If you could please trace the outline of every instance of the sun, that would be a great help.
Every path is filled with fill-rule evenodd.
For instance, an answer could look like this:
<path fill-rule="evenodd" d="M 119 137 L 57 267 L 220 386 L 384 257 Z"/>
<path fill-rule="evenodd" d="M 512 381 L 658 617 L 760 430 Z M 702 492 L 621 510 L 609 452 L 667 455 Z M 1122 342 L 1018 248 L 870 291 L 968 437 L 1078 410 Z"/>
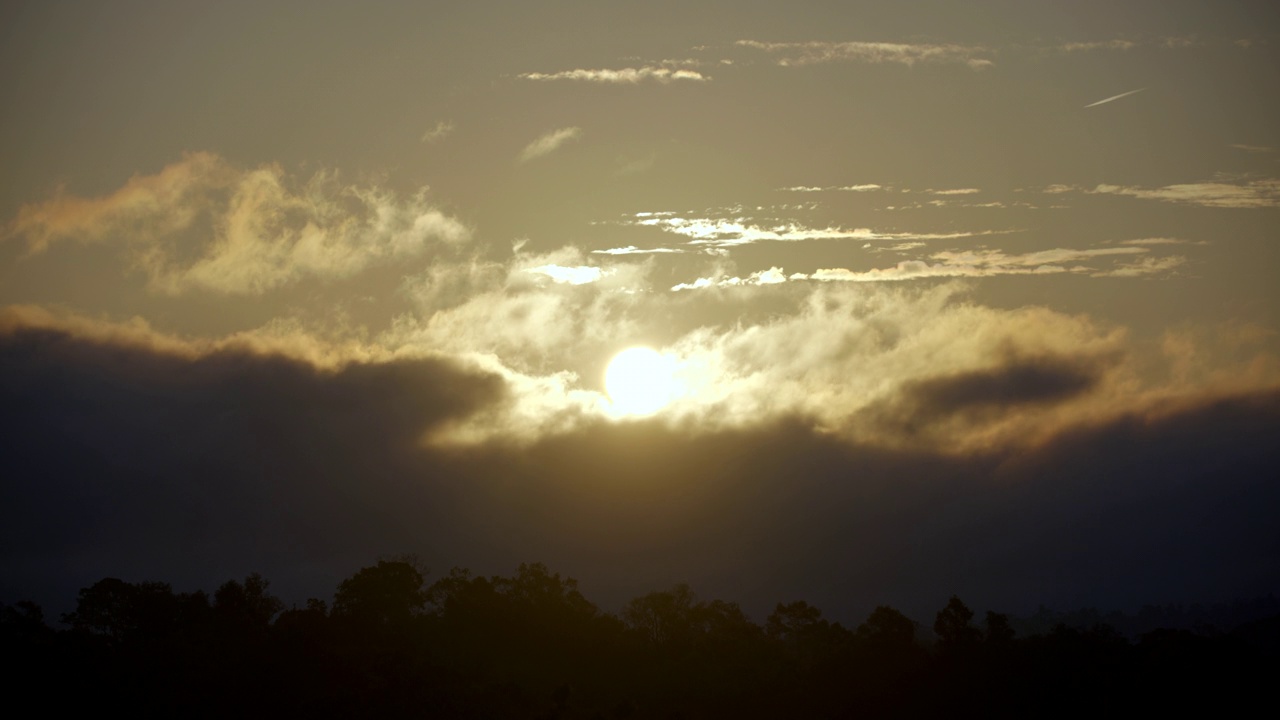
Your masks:
<path fill-rule="evenodd" d="M 676 377 L 676 363 L 674 358 L 661 354 L 650 348 L 637 346 L 623 350 L 611 360 L 605 374 L 605 388 L 615 411 L 624 415 L 650 415 L 663 408 L 678 396 L 680 387 Z"/>

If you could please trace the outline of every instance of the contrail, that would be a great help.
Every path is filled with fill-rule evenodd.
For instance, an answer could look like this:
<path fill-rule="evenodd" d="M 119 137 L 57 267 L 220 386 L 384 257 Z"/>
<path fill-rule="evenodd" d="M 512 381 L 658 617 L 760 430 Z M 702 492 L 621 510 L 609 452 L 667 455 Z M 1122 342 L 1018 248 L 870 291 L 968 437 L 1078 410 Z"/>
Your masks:
<path fill-rule="evenodd" d="M 1147 88 L 1141 88 L 1139 89 L 1130 91 L 1106 98 L 1084 106 L 1086 108 L 1092 107 L 1111 102 L 1118 99 L 1122 98 L 1141 92 Z"/>

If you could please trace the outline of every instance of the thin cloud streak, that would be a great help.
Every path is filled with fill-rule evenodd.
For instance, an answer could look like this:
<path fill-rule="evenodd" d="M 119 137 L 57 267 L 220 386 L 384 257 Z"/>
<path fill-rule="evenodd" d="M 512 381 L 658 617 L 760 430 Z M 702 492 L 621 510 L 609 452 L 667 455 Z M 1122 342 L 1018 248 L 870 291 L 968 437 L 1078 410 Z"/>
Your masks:
<path fill-rule="evenodd" d="M 523 73 L 518 77 L 535 81 L 575 81 L 608 84 L 637 84 L 648 80 L 664 84 L 679 80 L 701 82 L 712 79 L 695 70 L 648 66 L 638 68 L 604 69 L 576 69 L 552 73 Z"/>
<path fill-rule="evenodd" d="M 1102 184 L 1087 192 L 1091 194 L 1112 194 L 1177 203 L 1223 208 L 1267 208 L 1280 206 L 1280 180 L 1273 179 L 1251 181 L 1241 185 L 1226 183 L 1196 183 L 1169 185 L 1157 188 L 1148 188 Z"/>
<path fill-rule="evenodd" d="M 1112 102 L 1116 100 L 1136 94 L 1145 90 L 1147 88 L 1140 88 L 1135 90 L 1130 91 L 1106 98 L 1084 106 L 1084 108 L 1090 108 Z"/>
<path fill-rule="evenodd" d="M 1058 248 L 1016 255 L 1008 255 L 998 250 L 962 251 L 946 251 L 931 254 L 928 258 L 937 262 L 931 264 L 925 260 L 911 260 L 900 262 L 893 267 L 856 271 L 845 268 L 821 268 L 812 273 L 785 273 L 782 267 L 774 267 L 742 277 L 702 277 L 690 283 L 680 283 L 670 289 L 675 292 L 718 287 L 756 286 L 806 280 L 828 282 L 895 282 L 934 278 L 981 278 L 1005 275 L 1046 275 L 1067 273 L 1089 275 L 1095 277 L 1135 277 L 1163 274 L 1185 263 L 1184 257 L 1145 258 L 1105 270 L 1074 264 L 1100 257 L 1145 255 L 1151 251 L 1146 247 L 1125 246 L 1087 249 Z"/>
<path fill-rule="evenodd" d="M 844 61 L 856 61 L 875 64 L 886 63 L 896 63 L 911 67 L 918 63 L 936 63 L 965 64 L 977 71 L 994 65 L 993 61 L 983 56 L 991 52 L 985 48 L 952 44 L 914 44 L 879 42 L 833 42 L 819 41 L 797 42 L 766 42 L 754 40 L 738 40 L 735 45 L 760 50 L 781 56 L 777 63 L 782 66 L 799 66 Z"/>
<path fill-rule="evenodd" d="M 661 247 L 653 248 L 640 248 L 636 246 L 626 246 L 613 248 L 593 250 L 591 254 L 614 255 L 666 254 L 681 254 L 688 251 L 682 249 Z"/>
<path fill-rule="evenodd" d="M 875 184 L 857 184 L 859 185 L 839 186 L 797 186 L 776 188 L 780 192 L 797 192 L 802 193 L 825 192 L 866 192 L 883 189 L 881 185 Z"/>
<path fill-rule="evenodd" d="M 1259 208 L 1280 207 L 1280 179 L 1266 178 L 1238 184 L 1223 182 L 1185 183 L 1153 188 L 1147 187 L 1100 184 L 1091 189 L 1078 186 L 1059 184 L 1049 185 L 1041 190 L 1047 194 L 1062 194 L 1078 192 L 1090 195 L 1119 195 L 1166 202 L 1222 208 Z"/>
<path fill-rule="evenodd" d="M 630 224 L 655 227 L 663 231 L 691 238 L 686 244 L 714 248 L 727 248 L 768 241 L 777 242 L 796 242 L 814 240 L 837 240 L 846 239 L 870 241 L 881 240 L 943 240 L 1009 233 L 1014 231 L 961 231 L 942 233 L 882 232 L 866 228 L 847 229 L 838 227 L 812 228 L 793 222 L 781 223 L 766 227 L 738 220 L 703 218 L 649 217 Z"/>

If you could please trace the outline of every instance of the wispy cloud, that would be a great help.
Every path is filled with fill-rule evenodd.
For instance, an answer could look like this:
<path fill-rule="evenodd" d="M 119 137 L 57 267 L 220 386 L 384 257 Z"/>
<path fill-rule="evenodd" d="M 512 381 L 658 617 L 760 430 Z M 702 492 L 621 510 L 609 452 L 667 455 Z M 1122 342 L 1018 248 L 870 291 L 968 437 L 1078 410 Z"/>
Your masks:
<path fill-rule="evenodd" d="M 1148 38 L 1137 40 L 1122 38 L 1098 41 L 1082 41 L 1062 43 L 1052 48 L 1061 52 L 1074 53 L 1097 51 L 1127 51 L 1139 48 L 1183 49 L 1199 46 L 1204 44 L 1201 40 L 1191 37 L 1168 36 L 1160 38 Z"/>
<path fill-rule="evenodd" d="M 975 194 L 981 192 L 979 188 L 956 188 L 958 189 L 934 190 L 927 191 L 935 195 L 947 196 L 954 195 L 964 195 Z"/>
<path fill-rule="evenodd" d="M 617 161 L 617 168 L 614 175 L 621 176 L 627 176 L 640 174 L 652 169 L 656 162 L 656 155 L 651 152 L 648 156 L 636 158 L 619 157 Z"/>
<path fill-rule="evenodd" d="M 825 192 L 865 192 L 883 189 L 882 186 L 877 184 L 860 184 L 858 185 L 836 186 L 797 186 L 777 188 L 776 190 L 780 192 L 797 192 L 802 193 Z"/>
<path fill-rule="evenodd" d="M 1137 42 L 1125 39 L 1114 39 L 1105 41 L 1070 42 L 1059 45 L 1057 49 L 1067 52 L 1082 52 L 1098 50 L 1113 50 L 1126 51 L 1139 46 Z"/>
<path fill-rule="evenodd" d="M 1232 144 L 1230 147 L 1252 153 L 1261 154 L 1276 153 L 1276 148 L 1264 146 L 1258 146 L 1242 144 Z"/>
<path fill-rule="evenodd" d="M 519 77 L 535 81 L 578 81 L 596 83 L 621 84 L 636 84 L 647 81 L 666 83 L 677 81 L 689 81 L 702 82 L 711 78 L 693 69 L 649 66 L 615 69 L 576 69 L 551 73 L 523 73 Z"/>
<path fill-rule="evenodd" d="M 636 246 L 627 246 L 623 247 L 595 250 L 591 251 L 593 254 L 612 255 L 630 255 L 653 254 L 677 254 L 686 252 L 684 249 L 660 247 L 654 248 L 640 248 Z"/>
<path fill-rule="evenodd" d="M 775 267 L 743 277 L 721 276 L 703 277 L 689 283 L 681 283 L 671 287 L 673 291 L 691 290 L 715 287 L 734 287 L 772 284 L 791 281 L 852 282 L 890 282 L 937 278 L 980 278 L 1004 275 L 1044 275 L 1068 273 L 1089 275 L 1096 277 L 1139 277 L 1166 273 L 1186 262 L 1182 257 L 1146 257 L 1111 268 L 1101 269 L 1079 264 L 1100 258 L 1146 256 L 1149 251 L 1147 247 L 1107 247 L 1084 249 L 1058 248 L 1022 254 L 1007 254 L 998 250 L 946 251 L 930 254 L 927 260 L 907 260 L 890 267 L 858 271 L 842 268 L 823 268 L 810 273 L 794 273 L 787 275 L 782 268 Z M 903 249 L 912 249 L 913 244 L 904 244 Z"/>
<path fill-rule="evenodd" d="M 1098 277 L 1140 277 L 1167 273 L 1185 264 L 1186 258 L 1182 256 L 1166 256 L 1164 257 L 1143 257 L 1129 263 L 1123 263 L 1112 269 L 1094 272 L 1091 276 Z"/>
<path fill-rule="evenodd" d="M 735 45 L 760 50 L 779 56 L 778 65 L 795 66 L 835 62 L 895 63 L 910 66 L 920 63 L 937 63 L 964 64 L 975 69 L 981 69 L 994 64 L 987 56 L 993 53 L 986 48 L 951 44 L 915 44 L 876 42 L 832 42 L 820 41 L 798 42 L 765 42 L 754 40 L 738 40 Z"/>
<path fill-rule="evenodd" d="M 1251 208 L 1280 207 L 1280 179 L 1262 179 L 1241 184 L 1219 183 L 1202 183 L 1180 184 L 1154 188 L 1102 184 L 1087 192 L 1091 194 L 1111 194 L 1210 207 L 1233 208 Z"/>
<path fill-rule="evenodd" d="M 1195 241 L 1173 238 L 1158 237 L 1154 238 L 1142 238 L 1122 241 L 1120 244 L 1126 245 L 1143 246 L 1178 245 L 1208 245 L 1209 243 L 1205 241 Z"/>
<path fill-rule="evenodd" d="M 519 162 L 526 162 L 550 154 L 566 143 L 576 139 L 582 135 L 581 127 L 567 127 L 552 131 L 541 136 L 530 143 L 521 151 L 518 158 Z"/>
<path fill-rule="evenodd" d="M 942 240 L 1004 233 L 1010 231 L 961 231 L 941 233 L 886 232 L 863 228 L 848 229 L 838 227 L 812 228 L 793 221 L 764 226 L 740 219 L 691 218 L 664 216 L 645 218 L 632 222 L 636 225 L 656 227 L 666 232 L 691 238 L 687 244 L 692 245 L 722 248 L 746 245 L 763 241 L 788 242 L 847 239 L 868 241 L 885 240 Z"/>
<path fill-rule="evenodd" d="M 376 186 L 343 185 L 335 172 L 321 172 L 299 183 L 274 164 L 243 171 L 211 153 L 193 153 L 153 175 L 136 175 L 114 193 L 92 199 L 59 194 L 44 202 L 23 206 L 5 235 L 25 239 L 31 253 L 40 253 L 57 241 L 121 245 L 135 268 L 146 275 L 150 290 L 174 295 L 196 288 L 228 294 L 254 295 L 293 283 L 305 277 L 345 278 L 379 263 L 421 255 L 432 244 L 456 245 L 471 238 L 467 226 L 427 204 L 425 189 L 407 199 Z"/>
<path fill-rule="evenodd" d="M 421 138 L 421 143 L 432 144 L 437 142 L 450 134 L 454 131 L 456 125 L 451 121 L 442 121 L 437 122 L 435 126 L 425 131 Z"/>
<path fill-rule="evenodd" d="M 1129 91 L 1094 102 L 1084 106 L 1084 108 L 1089 108 L 1112 102 L 1113 101 L 1142 92 L 1146 88 L 1140 88 L 1135 90 Z"/>

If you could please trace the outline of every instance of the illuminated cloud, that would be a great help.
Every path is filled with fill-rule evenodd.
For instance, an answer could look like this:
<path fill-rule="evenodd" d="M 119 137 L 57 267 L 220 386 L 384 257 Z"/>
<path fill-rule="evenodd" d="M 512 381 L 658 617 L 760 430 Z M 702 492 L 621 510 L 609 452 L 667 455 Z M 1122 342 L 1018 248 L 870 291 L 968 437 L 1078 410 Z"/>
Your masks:
<path fill-rule="evenodd" d="M 822 268 L 808 274 L 802 273 L 785 274 L 777 267 L 743 277 L 722 276 L 704 277 L 689 283 L 681 283 L 671 287 L 672 291 L 771 284 L 792 280 L 807 280 L 829 282 L 889 282 L 936 278 L 978 278 L 1005 275 L 1044 275 L 1064 273 L 1088 274 L 1097 277 L 1133 277 L 1162 274 L 1184 263 L 1186 258 L 1145 258 L 1133 263 L 1102 271 L 1076 264 L 1100 257 L 1141 255 L 1150 251 L 1145 247 L 1109 247 L 1089 249 L 1054 249 L 1014 255 L 1009 255 L 997 250 L 959 251 L 944 251 L 931 254 L 932 264 L 924 260 L 910 260 L 897 263 L 894 267 L 856 271 L 845 268 Z M 919 247 L 924 243 L 903 243 L 886 250 L 907 251 Z"/>
<path fill-rule="evenodd" d="M 468 357 L 493 356 L 486 368 L 503 367 L 522 374 L 565 369 L 569 359 L 603 351 L 636 332 L 636 321 L 626 314 L 638 301 L 638 292 L 647 289 L 648 263 L 612 260 L 600 265 L 586 263 L 582 251 L 572 246 L 545 253 L 517 253 L 505 263 L 470 261 L 438 264 L 406 282 L 404 291 L 417 309 L 412 316 L 401 316 L 395 326 L 379 339 L 379 344 L 390 347 L 424 347 Z"/>
<path fill-rule="evenodd" d="M 624 246 L 615 248 L 601 249 L 590 251 L 594 254 L 613 255 L 631 255 L 654 254 L 679 254 L 687 251 L 677 248 L 667 248 L 663 247 L 653 248 L 639 248 L 635 246 Z"/>
<path fill-rule="evenodd" d="M 688 218 L 666 216 L 648 217 L 633 221 L 635 225 L 655 227 L 666 232 L 691 238 L 686 244 L 716 248 L 726 248 L 762 242 L 791 242 L 846 239 L 870 241 L 877 240 L 940 240 L 999 234 L 1008 231 L 961 231 L 945 233 L 882 232 L 866 228 L 845 229 L 837 227 L 813 228 L 794 222 L 786 222 L 765 227 L 738 219 Z"/>
<path fill-rule="evenodd" d="M 780 286 L 792 309 L 710 325 L 692 318 L 658 349 L 674 359 L 683 394 L 654 420 L 695 434 L 766 427 L 786 418 L 802 418 L 815 429 L 855 443 L 924 447 L 953 454 L 997 446 L 1032 444 L 1069 426 L 1188 398 L 1274 386 L 1280 381 L 1280 361 L 1255 350 L 1266 338 L 1255 332 L 1230 344 L 1169 340 L 1168 362 L 1178 362 L 1176 382 L 1152 382 L 1129 366 L 1132 348 L 1123 329 L 1043 308 L 996 309 L 968 302 L 964 286 L 951 283 L 904 287 L 822 282 L 798 286 L 776 265 L 733 282 L 705 280 L 701 286 Z M 335 342 L 313 335 L 263 330 L 210 340 L 177 339 L 144 326 L 56 315 L 37 308 L 9 308 L 0 313 L 0 336 L 32 327 L 55 327 L 96 342 L 130 346 L 192 360 L 232 353 L 278 354 L 334 372 L 358 365 L 368 366 L 367 377 L 427 358 L 431 365 L 485 380 L 484 403 L 417 426 L 420 439 L 432 445 L 531 443 L 615 421 L 597 384 L 565 365 L 580 357 L 605 357 L 634 342 L 651 314 L 681 317 L 686 293 L 650 294 L 627 291 L 648 286 L 645 265 L 612 265 L 602 269 L 600 280 L 580 285 L 536 281 L 529 271 L 553 264 L 572 268 L 581 251 L 566 248 L 544 255 L 521 255 L 508 262 L 465 271 L 473 280 L 457 297 L 426 293 L 420 314 L 400 317 L 392 328 L 368 340 Z M 1003 256 L 998 265 L 1034 268 L 1036 262 L 1098 256 L 1102 251 L 1054 250 L 1047 257 Z M 931 408 L 932 420 L 903 425 L 903 407 Z M 965 387 L 999 389 L 1002 400 L 965 400 Z M 851 280 L 846 270 L 823 270 L 810 279 Z M 1159 361 L 1144 350 L 1134 367 Z M 1115 276 L 1150 273 L 1121 266 Z M 1217 350 L 1233 353 L 1237 360 L 1204 355 Z M 433 391 L 423 388 L 414 397 L 429 397 Z"/>
<path fill-rule="evenodd" d="M 959 189 L 935 190 L 927 191 L 935 195 L 947 196 L 958 195 L 966 195 L 979 193 L 981 190 L 977 188 L 957 188 Z"/>
<path fill-rule="evenodd" d="M 541 136 L 530 143 L 522 150 L 518 157 L 519 162 L 525 162 L 542 157 L 553 152 L 566 143 L 576 139 L 581 136 L 581 128 L 575 127 L 567 127 L 552 131 Z"/>
<path fill-rule="evenodd" d="M 664 84 L 679 80 L 701 82 L 711 79 L 698 71 L 686 68 L 675 69 L 668 67 L 644 66 L 616 69 L 577 69 L 552 73 L 523 73 L 518 77 L 536 81 L 556 81 L 561 80 L 613 84 L 636 84 L 647 81 L 657 82 Z"/>
<path fill-rule="evenodd" d="M 939 63 L 964 64 L 974 69 L 982 69 L 993 65 L 993 61 L 983 56 L 992 54 L 987 48 L 949 44 L 912 44 L 877 42 L 830 42 L 820 41 L 798 42 L 765 42 L 753 40 L 738 40 L 735 45 L 760 50 L 779 56 L 778 65 L 796 66 L 835 62 L 895 63 L 910 67 L 918 63 Z"/>
<path fill-rule="evenodd" d="M 26 240 L 30 253 L 41 253 L 55 242 L 108 243 L 124 247 L 133 266 L 145 274 L 151 291 L 174 295 L 197 289 L 229 294 L 256 295 L 306 278 L 347 278 L 371 266 L 420 255 L 433 244 L 456 245 L 470 239 L 469 227 L 427 204 L 425 188 L 407 199 L 379 187 L 342 184 L 335 172 L 319 172 L 303 183 L 294 180 L 275 164 L 242 171 L 212 153 L 193 153 L 155 174 L 135 176 L 116 192 L 95 199 L 58 194 L 50 200 L 22 207 L 6 234 Z"/>
<path fill-rule="evenodd" d="M 784 272 L 782 268 L 774 266 L 767 270 L 754 272 L 743 278 L 733 277 L 699 278 L 691 283 L 683 283 L 672 286 L 671 291 L 690 290 L 717 287 L 755 286 L 779 284 L 786 282 L 790 279 Z"/>
<path fill-rule="evenodd" d="M 858 184 L 860 185 L 840 186 L 828 186 L 824 187 L 812 186 L 798 186 L 778 188 L 777 190 L 781 192 L 799 192 L 803 193 L 820 192 L 865 192 L 882 189 L 882 186 L 877 184 Z"/>
<path fill-rule="evenodd" d="M 605 275 L 606 271 L 599 267 L 591 266 L 574 266 L 568 267 L 551 264 L 524 269 L 524 272 L 546 276 L 557 283 L 580 285 L 598 281 Z"/>

